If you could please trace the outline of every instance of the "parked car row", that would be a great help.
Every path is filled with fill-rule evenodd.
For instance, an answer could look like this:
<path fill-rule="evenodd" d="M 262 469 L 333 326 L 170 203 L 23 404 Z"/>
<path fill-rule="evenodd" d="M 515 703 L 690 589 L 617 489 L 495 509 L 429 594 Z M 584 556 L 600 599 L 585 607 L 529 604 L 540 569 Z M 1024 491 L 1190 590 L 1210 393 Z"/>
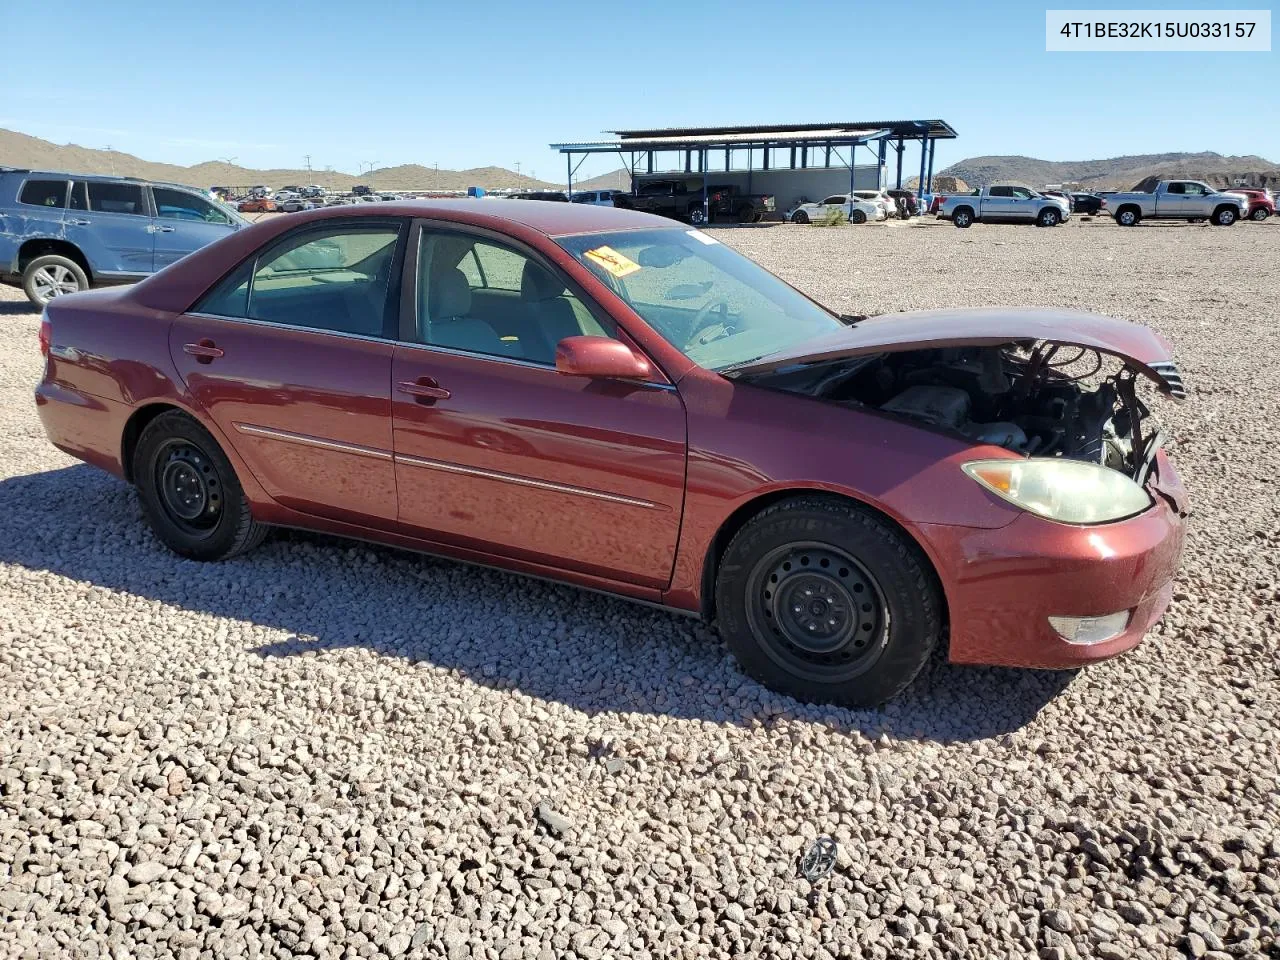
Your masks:
<path fill-rule="evenodd" d="M 738 185 L 705 183 L 701 176 L 652 179 L 639 182 L 632 193 L 618 192 L 612 198 L 612 206 L 646 212 L 681 220 L 697 225 L 718 221 L 745 223 L 757 222 L 775 210 L 775 196 L 768 194 L 747 194 Z"/>
<path fill-rule="evenodd" d="M 1173 180 L 1159 182 L 1152 191 L 1085 193 L 1053 190 L 1037 191 L 1023 185 L 995 184 L 968 192 L 935 197 L 929 211 L 942 219 L 950 219 L 956 227 L 966 228 L 979 221 L 1034 222 L 1043 226 L 1054 226 L 1068 219 L 1071 213 L 1094 216 L 1109 215 L 1121 226 L 1134 226 L 1144 220 L 1184 220 L 1192 222 L 1210 221 L 1218 226 L 1229 226 L 1241 219 L 1262 221 L 1276 214 L 1276 199 L 1265 190 L 1246 188 L 1218 189 L 1199 181 Z"/>

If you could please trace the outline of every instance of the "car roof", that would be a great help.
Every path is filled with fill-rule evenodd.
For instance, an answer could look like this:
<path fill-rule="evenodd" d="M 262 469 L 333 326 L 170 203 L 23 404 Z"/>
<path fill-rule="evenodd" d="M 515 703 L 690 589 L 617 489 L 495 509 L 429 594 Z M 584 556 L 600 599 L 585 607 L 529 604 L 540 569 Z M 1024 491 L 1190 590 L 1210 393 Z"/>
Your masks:
<path fill-rule="evenodd" d="M 177 188 L 203 193 L 206 189 L 176 182 L 151 180 L 144 178 L 99 174 L 69 172 L 67 171 L 0 167 L 0 173 L 22 174 L 38 177 L 51 177 L 92 181 L 127 183 Z"/>
<path fill-rule="evenodd" d="M 690 229 L 685 225 L 664 217 L 613 207 L 531 200 L 495 199 L 475 198 L 382 201 L 374 205 L 363 203 L 329 206 L 263 219 L 191 254 L 131 287 L 128 297 L 137 303 L 155 309 L 179 312 L 188 308 L 218 277 L 223 276 L 248 256 L 285 233 L 299 227 L 346 219 L 368 222 L 372 219 L 427 218 L 487 229 L 531 243 L 537 235 L 553 237 L 647 229 Z"/>

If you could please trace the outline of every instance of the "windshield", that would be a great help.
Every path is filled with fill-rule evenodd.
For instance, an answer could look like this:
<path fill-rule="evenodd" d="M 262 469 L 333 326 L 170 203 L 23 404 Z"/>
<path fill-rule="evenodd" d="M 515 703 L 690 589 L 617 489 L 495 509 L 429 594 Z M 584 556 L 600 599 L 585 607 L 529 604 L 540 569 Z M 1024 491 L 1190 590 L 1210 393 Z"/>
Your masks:
<path fill-rule="evenodd" d="M 844 322 L 750 260 L 701 231 L 675 228 L 562 237 L 555 241 L 624 299 L 652 328 L 701 367 L 718 370 L 765 356 L 843 327 Z"/>

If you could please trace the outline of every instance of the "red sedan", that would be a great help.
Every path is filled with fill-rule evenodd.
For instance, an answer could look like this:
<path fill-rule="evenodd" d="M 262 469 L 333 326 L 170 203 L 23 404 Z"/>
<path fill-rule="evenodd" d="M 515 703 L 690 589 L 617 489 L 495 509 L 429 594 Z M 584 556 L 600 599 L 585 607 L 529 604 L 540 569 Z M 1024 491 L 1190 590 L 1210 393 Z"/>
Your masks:
<path fill-rule="evenodd" d="M 35 397 L 47 435 L 61 449 L 133 483 L 157 538 L 184 557 L 218 561 L 254 547 L 274 524 L 340 534 L 569 582 L 713 620 L 749 674 L 796 697 L 850 704 L 877 704 L 903 690 L 945 636 L 953 662 L 1069 668 L 1131 649 L 1167 606 L 1182 547 L 1186 497 L 1147 406 L 1156 394 L 1185 395 L 1166 343 L 1144 327 L 1083 313 L 1024 309 L 935 311 L 868 319 L 834 314 L 705 233 L 656 217 L 607 207 L 468 199 L 329 208 L 257 223 L 135 285 L 60 298 L 48 306 L 40 334 L 48 365 Z"/>

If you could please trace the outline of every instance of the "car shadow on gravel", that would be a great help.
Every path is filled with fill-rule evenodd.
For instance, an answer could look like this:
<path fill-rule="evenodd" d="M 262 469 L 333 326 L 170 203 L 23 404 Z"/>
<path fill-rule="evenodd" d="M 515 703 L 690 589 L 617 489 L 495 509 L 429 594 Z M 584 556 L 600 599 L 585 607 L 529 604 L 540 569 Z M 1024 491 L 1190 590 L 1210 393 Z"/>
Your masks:
<path fill-rule="evenodd" d="M 18 301 L 4 300 L 0 300 L 0 316 L 13 316 L 24 315 L 39 316 L 40 310 L 29 302 L 25 300 Z"/>
<path fill-rule="evenodd" d="M 458 671 L 477 683 L 563 704 L 588 713 L 637 712 L 747 726 L 789 717 L 871 737 L 956 742 L 996 737 L 1025 727 L 1070 682 L 1070 673 L 951 666 L 938 654 L 907 693 L 878 711 L 806 705 L 768 691 L 741 673 L 717 636 L 697 621 L 596 594 L 474 566 L 318 535 L 279 530 L 253 553 L 221 564 L 202 564 L 177 558 L 159 544 L 145 525 L 132 487 L 86 465 L 0 479 L 0 561 L 199 612 L 282 631 L 282 639 L 254 648 L 263 659 L 364 647 L 384 656 Z"/>

